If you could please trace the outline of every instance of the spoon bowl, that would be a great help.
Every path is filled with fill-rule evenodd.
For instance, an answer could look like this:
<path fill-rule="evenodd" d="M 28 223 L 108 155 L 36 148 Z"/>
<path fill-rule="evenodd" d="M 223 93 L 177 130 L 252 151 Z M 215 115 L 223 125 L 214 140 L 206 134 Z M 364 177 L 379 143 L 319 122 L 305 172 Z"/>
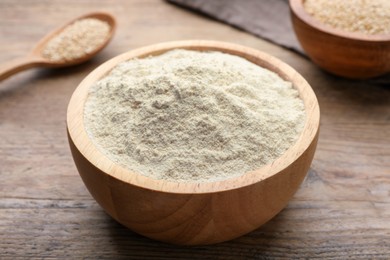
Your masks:
<path fill-rule="evenodd" d="M 8 62 L 4 64 L 0 65 L 0 80 L 3 80 L 16 73 L 33 67 L 42 67 L 55 68 L 72 66 L 86 62 L 93 57 L 105 47 L 109 43 L 113 36 L 116 28 L 116 22 L 113 16 L 107 13 L 101 12 L 92 12 L 94 13 L 89 13 L 76 18 L 59 27 L 45 36 L 39 41 L 28 55 Z M 92 51 L 78 58 L 70 60 L 51 60 L 43 56 L 43 52 L 49 41 L 61 33 L 67 27 L 75 22 L 88 18 L 94 18 L 105 22 L 109 25 L 110 29 L 105 41 L 99 46 Z"/>

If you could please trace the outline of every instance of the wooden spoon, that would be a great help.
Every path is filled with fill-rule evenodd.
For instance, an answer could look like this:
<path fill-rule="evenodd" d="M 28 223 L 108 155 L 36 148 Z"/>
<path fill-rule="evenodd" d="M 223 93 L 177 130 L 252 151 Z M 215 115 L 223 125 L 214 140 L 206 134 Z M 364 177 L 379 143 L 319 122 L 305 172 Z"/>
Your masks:
<path fill-rule="evenodd" d="M 114 17 L 108 13 L 98 12 L 89 13 L 79 17 L 67 23 L 53 31 L 40 40 L 37 44 L 27 56 L 23 57 L 7 62 L 4 64 L 0 65 L 0 81 L 3 80 L 16 73 L 33 67 L 47 67 L 54 68 L 71 66 L 85 62 L 93 57 L 107 45 L 111 39 L 114 33 L 116 27 L 116 23 Z M 72 60 L 66 60 L 54 61 L 44 57 L 42 53 L 47 44 L 51 39 L 59 34 L 68 26 L 79 20 L 85 19 L 86 18 L 93 18 L 98 19 L 105 22 L 110 26 L 110 30 L 106 39 L 100 46 L 96 48 L 91 52 L 87 53 L 83 56 Z"/>

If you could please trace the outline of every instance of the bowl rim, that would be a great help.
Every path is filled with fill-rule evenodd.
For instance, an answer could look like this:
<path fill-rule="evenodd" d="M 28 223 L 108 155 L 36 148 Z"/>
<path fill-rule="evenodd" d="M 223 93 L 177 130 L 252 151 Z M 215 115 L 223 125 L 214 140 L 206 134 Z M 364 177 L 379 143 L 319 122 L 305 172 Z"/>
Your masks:
<path fill-rule="evenodd" d="M 104 173 L 122 182 L 142 188 L 155 191 L 178 194 L 197 194 L 212 193 L 236 189 L 251 185 L 271 177 L 284 170 L 304 154 L 309 147 L 316 139 L 319 129 L 320 111 L 317 99 L 313 90 L 305 79 L 289 65 L 270 55 L 254 49 L 231 43 L 215 41 L 199 40 L 188 40 L 161 43 L 135 49 L 117 56 L 105 62 L 91 72 L 76 88 L 69 102 L 67 113 L 67 126 L 70 140 L 76 148 L 87 160 Z M 253 63 L 273 71 L 286 80 L 290 81 L 297 90 L 305 105 L 306 117 L 303 129 L 295 144 L 277 159 L 267 165 L 239 176 L 218 181 L 210 182 L 177 182 L 155 179 L 136 173 L 116 164 L 98 150 L 86 132 L 84 125 L 84 104 L 88 95 L 89 88 L 93 83 L 107 75 L 118 63 L 132 59 L 160 54 L 173 49 L 185 49 L 203 51 L 218 51 L 243 57 Z"/>
<path fill-rule="evenodd" d="M 353 40 L 368 42 L 390 42 L 390 34 L 381 34 L 371 35 L 358 32 L 350 32 L 346 31 L 336 28 L 334 28 L 319 21 L 306 12 L 303 5 L 304 0 L 289 0 L 290 11 L 297 17 L 309 26 L 314 28 L 322 32 L 330 35 Z"/>

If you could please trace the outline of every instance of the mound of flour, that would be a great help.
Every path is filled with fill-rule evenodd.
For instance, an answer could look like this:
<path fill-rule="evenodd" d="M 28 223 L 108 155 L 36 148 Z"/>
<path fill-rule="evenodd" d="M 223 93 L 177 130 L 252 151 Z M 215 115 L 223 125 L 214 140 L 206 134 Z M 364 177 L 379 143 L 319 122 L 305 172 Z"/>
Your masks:
<path fill-rule="evenodd" d="M 91 87 L 84 109 L 84 121 L 87 132 L 100 151 L 113 161 L 128 169 L 153 178 L 179 182 L 207 182 L 225 179 L 240 175 L 269 163 L 283 154 L 298 138 L 305 122 L 304 104 L 290 82 L 286 82 L 273 72 L 258 66 L 240 57 L 218 52 L 202 52 L 177 49 L 158 56 L 132 60 L 119 64 L 104 78 Z"/>

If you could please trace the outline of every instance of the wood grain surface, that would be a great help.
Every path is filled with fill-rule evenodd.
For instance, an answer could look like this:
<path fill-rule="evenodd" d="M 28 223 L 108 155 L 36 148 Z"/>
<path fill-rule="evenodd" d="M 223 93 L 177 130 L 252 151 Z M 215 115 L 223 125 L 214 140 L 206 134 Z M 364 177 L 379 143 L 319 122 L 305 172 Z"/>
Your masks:
<path fill-rule="evenodd" d="M 0 0 L 0 61 L 3 62 L 25 55 L 42 36 L 65 21 L 87 12 L 99 10 L 112 12 L 118 19 L 118 28 L 115 38 L 101 54 L 89 63 L 66 69 L 35 69 L 21 73 L 0 83 L 0 259 L 54 258 L 83 259 L 248 259 L 335 258 L 390 259 L 390 91 L 387 85 L 374 85 L 364 81 L 351 81 L 326 74 L 307 60 L 289 51 L 210 19 L 178 8 L 160 0 L 106 1 L 75 1 L 43 0 L 29 1 Z M 74 89 L 89 72 L 107 59 L 134 48 L 159 42 L 195 38 L 234 42 L 267 52 L 283 60 L 295 68 L 309 81 L 317 95 L 321 109 L 321 131 L 317 151 L 307 179 L 284 210 L 260 229 L 232 241 L 211 246 L 193 247 L 172 246 L 142 237 L 121 226 L 104 213 L 87 191 L 74 165 L 67 142 L 65 121 L 67 104 Z"/>

